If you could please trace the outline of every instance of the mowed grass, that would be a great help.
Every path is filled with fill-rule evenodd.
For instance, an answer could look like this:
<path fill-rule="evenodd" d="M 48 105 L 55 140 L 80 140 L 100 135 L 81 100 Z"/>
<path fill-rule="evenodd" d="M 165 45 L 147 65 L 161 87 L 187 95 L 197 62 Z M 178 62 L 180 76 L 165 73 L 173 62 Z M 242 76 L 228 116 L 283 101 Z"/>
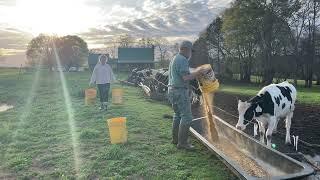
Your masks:
<path fill-rule="evenodd" d="M 89 72 L 75 73 L 65 73 L 67 85 L 71 100 L 71 110 L 67 108 L 61 83 L 59 73 L 50 73 L 44 69 L 36 73 L 25 73 L 19 76 L 17 69 L 0 69 L 0 102 L 15 105 L 13 109 L 0 113 L 0 179 L 128 179 L 216 179 L 235 179 L 232 173 L 213 155 L 204 147 L 192 139 L 197 148 L 195 152 L 189 152 L 178 150 L 171 144 L 171 120 L 164 119 L 163 115 L 172 113 L 171 108 L 166 105 L 145 99 L 139 89 L 132 87 L 128 87 L 117 84 L 112 87 L 122 87 L 125 91 L 123 105 L 111 105 L 109 112 L 99 112 L 96 106 L 85 106 L 81 91 L 88 87 Z M 120 145 L 111 145 L 109 141 L 108 129 L 106 127 L 106 119 L 121 116 L 127 117 L 128 135 L 128 143 Z M 74 133 L 70 130 L 73 125 Z M 75 165 L 75 161 L 78 165 L 78 170 Z M 71 141 L 73 136 L 76 141 Z M 73 121 L 68 118 L 73 117 Z"/>
<path fill-rule="evenodd" d="M 259 86 L 255 84 L 222 84 L 219 90 L 219 91 L 229 93 L 236 95 L 238 94 L 242 95 L 253 96 L 255 95 L 261 90 L 262 86 Z M 311 88 L 305 88 L 300 86 L 295 88 L 297 88 L 297 101 L 300 103 L 312 105 L 320 105 L 320 86 L 315 85 Z"/>

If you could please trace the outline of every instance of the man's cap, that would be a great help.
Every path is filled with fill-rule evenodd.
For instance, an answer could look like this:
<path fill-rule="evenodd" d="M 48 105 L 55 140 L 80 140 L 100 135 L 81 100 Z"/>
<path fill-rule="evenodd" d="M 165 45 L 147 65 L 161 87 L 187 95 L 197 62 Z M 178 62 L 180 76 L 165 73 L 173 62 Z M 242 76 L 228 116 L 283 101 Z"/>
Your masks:
<path fill-rule="evenodd" d="M 192 49 L 193 45 L 192 42 L 185 40 L 186 41 L 182 41 L 179 46 L 179 48 L 187 48 Z"/>

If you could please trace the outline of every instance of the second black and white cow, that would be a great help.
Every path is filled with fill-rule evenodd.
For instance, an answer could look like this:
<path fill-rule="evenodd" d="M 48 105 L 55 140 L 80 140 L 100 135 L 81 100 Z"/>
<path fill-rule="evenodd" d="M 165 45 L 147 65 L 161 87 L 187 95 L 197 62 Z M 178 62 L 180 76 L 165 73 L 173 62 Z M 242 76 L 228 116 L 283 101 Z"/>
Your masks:
<path fill-rule="evenodd" d="M 267 146 L 271 147 L 271 141 L 272 133 L 276 130 L 279 119 L 285 118 L 286 124 L 286 138 L 285 142 L 289 144 L 291 143 L 290 136 L 291 119 L 292 119 L 297 94 L 296 90 L 294 86 L 287 82 L 281 82 L 283 83 L 269 85 L 261 89 L 257 95 L 248 101 L 242 102 L 244 101 L 239 100 L 238 105 L 239 118 L 236 127 L 237 128 L 243 131 L 246 127 L 248 122 L 252 122 L 253 118 L 257 121 L 259 126 L 260 140 L 261 142 L 265 143 L 265 135 L 266 133 Z"/>

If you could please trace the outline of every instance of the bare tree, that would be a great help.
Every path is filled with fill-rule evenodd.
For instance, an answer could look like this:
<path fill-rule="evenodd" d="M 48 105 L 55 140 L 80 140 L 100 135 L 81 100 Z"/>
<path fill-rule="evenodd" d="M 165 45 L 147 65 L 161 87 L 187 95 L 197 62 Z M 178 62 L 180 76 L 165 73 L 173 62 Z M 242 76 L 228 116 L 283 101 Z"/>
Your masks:
<path fill-rule="evenodd" d="M 154 44 L 153 44 L 154 46 L 158 52 L 159 53 L 159 57 L 160 61 L 164 61 L 169 60 L 170 51 L 171 47 L 170 43 L 164 38 L 160 37 L 152 39 L 154 40 Z"/>
<path fill-rule="evenodd" d="M 134 43 L 134 38 L 128 34 L 122 34 L 124 35 L 120 35 L 119 38 L 118 36 L 116 41 L 119 43 L 119 47 L 129 47 L 133 45 L 134 44 L 133 41 Z"/>
<path fill-rule="evenodd" d="M 138 46 L 143 47 L 151 47 L 155 46 L 156 40 L 155 38 L 145 37 L 140 38 L 137 42 Z"/>

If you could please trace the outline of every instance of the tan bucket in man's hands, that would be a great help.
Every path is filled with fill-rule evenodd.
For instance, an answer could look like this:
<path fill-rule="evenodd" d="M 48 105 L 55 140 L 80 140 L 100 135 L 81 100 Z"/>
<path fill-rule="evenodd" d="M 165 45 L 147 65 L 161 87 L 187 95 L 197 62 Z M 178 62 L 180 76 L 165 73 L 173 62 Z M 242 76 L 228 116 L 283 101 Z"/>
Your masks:
<path fill-rule="evenodd" d="M 216 78 L 213 70 L 210 64 L 206 64 L 199 67 L 197 68 L 201 68 L 209 70 L 208 71 L 205 75 L 201 75 L 198 79 L 200 84 L 200 87 L 203 93 L 211 93 L 217 91 L 219 87 L 219 82 Z"/>

